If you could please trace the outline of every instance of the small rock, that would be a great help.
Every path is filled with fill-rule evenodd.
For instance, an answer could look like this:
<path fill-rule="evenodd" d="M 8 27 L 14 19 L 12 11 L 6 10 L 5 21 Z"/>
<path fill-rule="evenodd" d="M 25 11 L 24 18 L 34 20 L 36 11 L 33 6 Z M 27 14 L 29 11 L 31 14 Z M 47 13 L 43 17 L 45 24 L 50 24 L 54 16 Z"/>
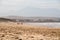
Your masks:
<path fill-rule="evenodd" d="M 21 40 L 23 39 L 18 39 Z"/>
<path fill-rule="evenodd" d="M 0 36 L 3 37 L 4 37 L 4 35 Z"/>
<path fill-rule="evenodd" d="M 17 36 L 15 39 L 19 39 Z"/>

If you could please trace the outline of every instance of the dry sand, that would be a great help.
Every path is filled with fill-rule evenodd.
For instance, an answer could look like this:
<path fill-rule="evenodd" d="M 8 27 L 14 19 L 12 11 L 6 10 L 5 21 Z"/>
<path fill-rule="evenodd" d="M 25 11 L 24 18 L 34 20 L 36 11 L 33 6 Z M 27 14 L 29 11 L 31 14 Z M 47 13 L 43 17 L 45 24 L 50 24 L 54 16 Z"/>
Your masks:
<path fill-rule="evenodd" d="M 6 23 L 2 22 L 0 24 L 0 40 L 60 40 L 60 28 L 53 28 L 41 27 L 34 26 L 30 25 L 24 24 L 23 25 L 11 22 L 4 22 Z"/>

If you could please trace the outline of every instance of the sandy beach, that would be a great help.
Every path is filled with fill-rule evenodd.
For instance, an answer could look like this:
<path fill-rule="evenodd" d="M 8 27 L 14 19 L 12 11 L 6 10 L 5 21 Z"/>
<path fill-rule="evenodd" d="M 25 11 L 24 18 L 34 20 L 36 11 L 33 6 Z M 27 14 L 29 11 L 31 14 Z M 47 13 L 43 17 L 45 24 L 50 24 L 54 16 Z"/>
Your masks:
<path fill-rule="evenodd" d="M 0 25 L 0 40 L 60 40 L 60 28 L 50 28 L 42 26 L 40 27 L 29 25 L 25 24 L 21 25 L 23 24 L 19 24 L 12 22 L 1 22 Z"/>

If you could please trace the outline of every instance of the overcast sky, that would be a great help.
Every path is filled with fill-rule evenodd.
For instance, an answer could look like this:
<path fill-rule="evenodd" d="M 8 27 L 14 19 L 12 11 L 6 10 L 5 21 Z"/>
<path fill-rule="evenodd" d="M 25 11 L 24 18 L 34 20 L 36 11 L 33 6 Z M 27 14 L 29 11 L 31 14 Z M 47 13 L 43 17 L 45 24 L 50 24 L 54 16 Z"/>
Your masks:
<path fill-rule="evenodd" d="M 60 11 L 60 0 L 0 0 L 0 16 L 16 15 L 16 16 L 51 16 L 52 15 L 54 17 L 55 16 L 55 17 L 60 17 L 60 12 L 59 11 Z M 45 13 L 42 13 L 40 12 L 40 13 L 37 12 L 37 13 L 34 14 L 34 12 L 31 12 L 31 10 L 34 11 L 34 10 L 32 10 L 32 8 L 35 8 L 36 11 L 38 7 L 39 9 L 44 9 L 41 11 L 44 12 L 45 9 L 48 9 L 49 10 L 49 9 L 52 10 L 52 9 L 55 9 L 56 12 L 53 11 L 53 12 L 47 13 L 47 11 Z M 22 13 L 21 13 L 21 10 L 23 10 L 23 9 L 26 10 L 28 6 L 29 7 L 28 10 L 30 11 L 30 13 L 29 13 L 26 11 L 26 13 L 23 13 L 24 11 L 22 11 Z M 31 7 L 31 10 L 29 10 L 30 7 Z M 51 9 L 50 8 L 51 8 Z M 55 14 L 54 14 L 55 13 Z M 35 15 L 36 14 L 36 15 Z"/>

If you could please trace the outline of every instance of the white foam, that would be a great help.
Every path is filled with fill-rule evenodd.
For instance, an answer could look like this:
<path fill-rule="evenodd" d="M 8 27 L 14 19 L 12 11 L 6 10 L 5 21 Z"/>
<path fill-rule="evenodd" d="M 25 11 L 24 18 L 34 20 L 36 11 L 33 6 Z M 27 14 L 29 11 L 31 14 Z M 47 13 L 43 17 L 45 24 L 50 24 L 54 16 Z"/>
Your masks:
<path fill-rule="evenodd" d="M 33 25 L 37 25 L 40 26 L 38 25 L 43 26 L 54 27 L 60 27 L 60 23 L 28 23 L 27 24 Z"/>

